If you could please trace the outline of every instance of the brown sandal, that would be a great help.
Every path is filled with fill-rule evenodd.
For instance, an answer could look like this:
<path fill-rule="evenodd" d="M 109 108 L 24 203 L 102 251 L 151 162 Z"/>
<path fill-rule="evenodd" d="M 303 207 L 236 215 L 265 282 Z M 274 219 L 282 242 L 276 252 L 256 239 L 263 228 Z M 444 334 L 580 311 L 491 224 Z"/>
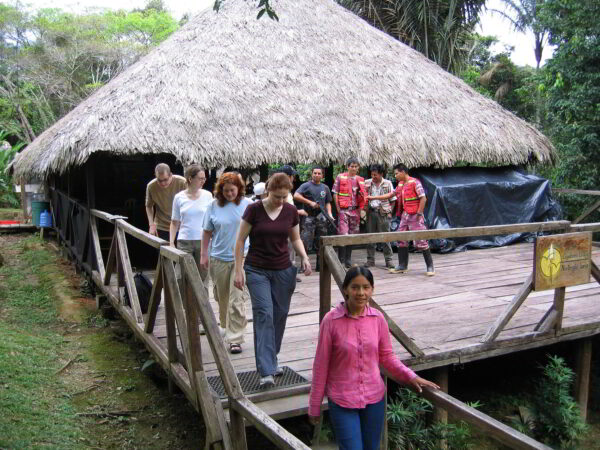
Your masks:
<path fill-rule="evenodd" d="M 237 354 L 242 353 L 242 348 L 240 344 L 235 343 L 231 343 L 229 346 L 229 352 L 232 354 Z"/>

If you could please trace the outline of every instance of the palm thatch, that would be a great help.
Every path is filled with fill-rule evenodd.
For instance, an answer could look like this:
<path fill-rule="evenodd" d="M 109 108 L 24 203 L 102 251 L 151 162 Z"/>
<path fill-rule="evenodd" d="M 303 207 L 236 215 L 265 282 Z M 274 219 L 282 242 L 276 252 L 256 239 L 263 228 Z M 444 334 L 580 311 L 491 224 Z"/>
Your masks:
<path fill-rule="evenodd" d="M 277 162 L 337 162 L 355 154 L 362 163 L 382 162 L 388 164 L 402 162 L 410 167 L 427 166 L 447 167 L 460 163 L 507 165 L 531 161 L 552 162 L 555 153 L 549 140 L 532 127 L 405 45 L 379 31 L 331 0 L 283 0 L 273 2 L 280 20 L 256 19 L 255 2 L 232 0 L 224 2 L 219 12 L 205 10 L 153 51 L 87 99 L 31 143 L 14 164 L 17 176 L 61 174 L 71 166 L 83 164 L 94 152 L 104 151 L 123 155 L 157 153 L 171 153 L 184 163 L 196 162 L 209 167 L 225 166 L 248 167 Z"/>

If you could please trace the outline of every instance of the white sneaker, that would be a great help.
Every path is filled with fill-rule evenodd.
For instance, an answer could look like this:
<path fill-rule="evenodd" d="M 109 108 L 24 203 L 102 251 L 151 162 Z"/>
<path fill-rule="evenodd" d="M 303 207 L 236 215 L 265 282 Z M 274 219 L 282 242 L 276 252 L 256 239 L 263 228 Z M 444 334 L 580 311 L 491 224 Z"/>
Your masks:
<path fill-rule="evenodd" d="M 274 379 L 272 375 L 267 375 L 269 376 L 261 377 L 260 380 L 259 387 L 262 388 L 270 388 L 274 386 Z"/>
<path fill-rule="evenodd" d="M 275 371 L 274 376 L 282 376 L 283 374 L 283 369 L 279 366 L 278 365 Z"/>

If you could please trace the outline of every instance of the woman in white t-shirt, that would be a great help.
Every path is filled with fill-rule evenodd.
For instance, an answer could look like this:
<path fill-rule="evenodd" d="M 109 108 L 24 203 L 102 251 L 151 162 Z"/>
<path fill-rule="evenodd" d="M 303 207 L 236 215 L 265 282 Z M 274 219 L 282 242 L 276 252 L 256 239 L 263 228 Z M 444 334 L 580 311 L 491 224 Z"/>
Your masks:
<path fill-rule="evenodd" d="M 202 247 L 202 239 L 204 215 L 213 198 L 212 194 L 209 191 L 202 189 L 206 179 L 205 171 L 198 165 L 192 165 L 187 167 L 184 174 L 187 182 L 187 189 L 176 194 L 173 201 L 173 206 L 170 227 L 170 245 L 175 247 L 175 241 L 177 236 L 177 243 L 176 247 L 180 250 L 192 255 L 198 267 L 202 280 L 205 281 L 208 274 L 207 270 L 201 268 L 200 263 Z"/>

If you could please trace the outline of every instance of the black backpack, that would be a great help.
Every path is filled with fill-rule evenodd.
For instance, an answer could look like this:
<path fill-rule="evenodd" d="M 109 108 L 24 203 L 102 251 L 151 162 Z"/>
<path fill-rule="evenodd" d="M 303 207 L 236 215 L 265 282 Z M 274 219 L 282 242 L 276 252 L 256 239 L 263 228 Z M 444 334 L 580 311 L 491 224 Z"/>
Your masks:
<path fill-rule="evenodd" d="M 138 296 L 142 313 L 147 313 L 148 308 L 152 291 L 153 284 L 148 277 L 141 272 L 137 272 L 134 276 L 134 280 L 135 286 Z M 129 296 L 127 290 L 125 290 L 125 294 L 126 304 L 130 304 Z"/>

